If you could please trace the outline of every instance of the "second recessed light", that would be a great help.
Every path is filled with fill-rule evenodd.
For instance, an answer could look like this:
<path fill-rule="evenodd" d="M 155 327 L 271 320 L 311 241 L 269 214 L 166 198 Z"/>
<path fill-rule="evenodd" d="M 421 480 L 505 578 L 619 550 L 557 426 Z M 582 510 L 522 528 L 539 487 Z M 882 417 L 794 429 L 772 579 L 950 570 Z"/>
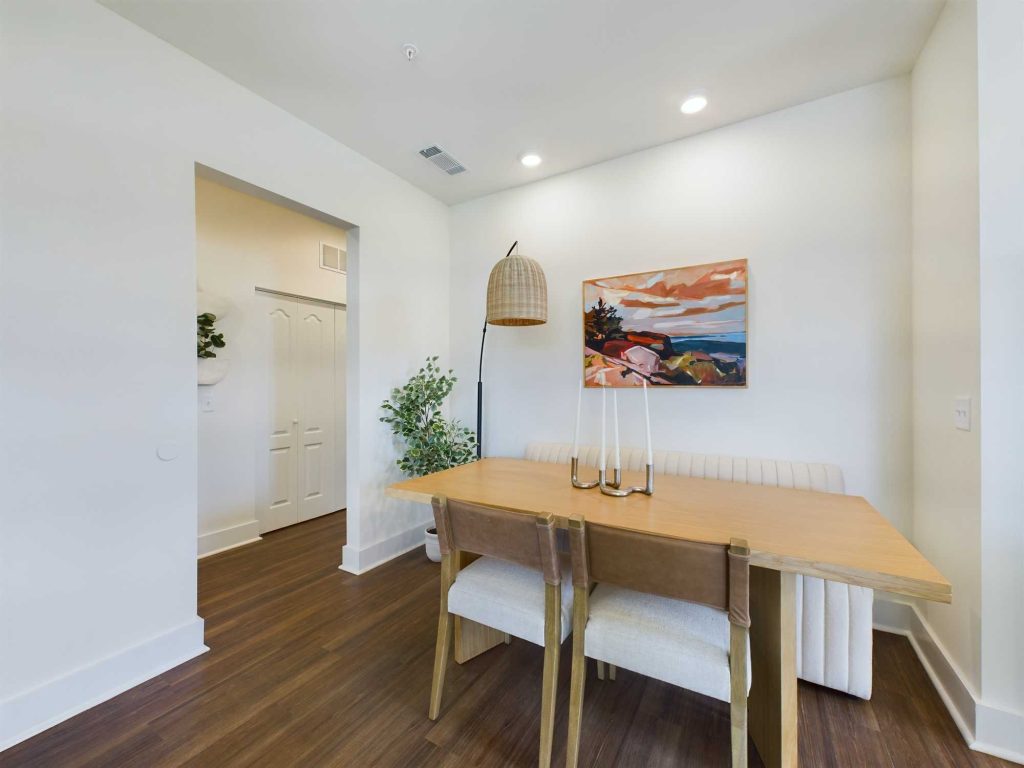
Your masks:
<path fill-rule="evenodd" d="M 520 161 L 524 166 L 532 168 L 541 164 L 542 158 L 538 155 L 534 153 L 526 153 L 520 157 Z"/>
<path fill-rule="evenodd" d="M 681 112 L 685 114 L 695 114 L 703 110 L 708 105 L 708 99 L 702 94 L 694 94 L 687 98 L 682 104 L 680 108 Z"/>

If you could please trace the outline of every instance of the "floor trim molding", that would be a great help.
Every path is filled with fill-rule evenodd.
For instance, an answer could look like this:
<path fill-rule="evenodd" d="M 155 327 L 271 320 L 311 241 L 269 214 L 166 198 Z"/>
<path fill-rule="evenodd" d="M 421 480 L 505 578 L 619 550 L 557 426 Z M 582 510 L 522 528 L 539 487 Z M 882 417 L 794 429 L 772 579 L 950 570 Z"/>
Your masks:
<path fill-rule="evenodd" d="M 930 625 L 915 605 L 894 600 L 876 598 L 874 605 L 874 625 L 876 629 L 906 636 L 935 688 L 969 747 L 974 750 L 1019 763 L 1024 764 L 1024 714 L 1012 712 L 985 703 L 972 687 L 936 636 Z"/>
<path fill-rule="evenodd" d="M 4 750 L 209 650 L 204 643 L 204 620 L 197 616 L 191 620 L 162 634 L 93 663 L 79 668 L 34 688 L 0 701 L 0 751 Z"/>
<path fill-rule="evenodd" d="M 424 529 L 431 525 L 432 520 L 428 519 L 385 539 L 359 549 L 346 544 L 342 551 L 342 563 L 338 569 L 357 575 L 362 574 L 416 548 L 424 545 Z"/>
<path fill-rule="evenodd" d="M 199 535 L 197 542 L 198 557 L 201 558 L 240 546 L 261 540 L 258 521 L 254 519 L 222 529 Z"/>

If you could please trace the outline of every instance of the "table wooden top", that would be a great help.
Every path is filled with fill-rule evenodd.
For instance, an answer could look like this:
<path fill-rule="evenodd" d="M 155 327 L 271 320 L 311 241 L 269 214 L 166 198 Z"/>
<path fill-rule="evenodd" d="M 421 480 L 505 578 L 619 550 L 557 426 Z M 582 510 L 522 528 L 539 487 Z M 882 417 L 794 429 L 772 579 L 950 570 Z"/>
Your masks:
<path fill-rule="evenodd" d="M 589 522 L 657 535 L 725 545 L 735 536 L 748 540 L 752 565 L 820 577 L 945 603 L 951 602 L 951 584 L 876 510 L 861 497 L 668 475 L 655 475 L 655 495 L 634 494 L 624 499 L 602 495 L 598 489 L 581 490 L 571 487 L 568 465 L 503 458 L 490 458 L 434 474 L 397 483 L 386 489 L 389 496 L 427 504 L 436 495 L 527 513 L 552 513 L 563 526 L 570 515 L 580 514 Z M 624 472 L 624 484 L 643 485 L 641 474 Z"/>

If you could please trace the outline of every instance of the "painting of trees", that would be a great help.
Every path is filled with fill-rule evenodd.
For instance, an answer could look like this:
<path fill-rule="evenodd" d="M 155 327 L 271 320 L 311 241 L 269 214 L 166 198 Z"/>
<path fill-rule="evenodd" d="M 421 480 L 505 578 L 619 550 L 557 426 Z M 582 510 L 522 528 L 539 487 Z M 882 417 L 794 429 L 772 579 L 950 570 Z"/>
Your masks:
<path fill-rule="evenodd" d="M 606 303 L 603 298 L 599 298 L 597 302 L 590 309 L 585 312 L 584 323 L 585 336 L 588 343 L 594 343 L 599 347 L 608 340 L 625 338 L 622 328 L 622 319 L 615 307 Z"/>

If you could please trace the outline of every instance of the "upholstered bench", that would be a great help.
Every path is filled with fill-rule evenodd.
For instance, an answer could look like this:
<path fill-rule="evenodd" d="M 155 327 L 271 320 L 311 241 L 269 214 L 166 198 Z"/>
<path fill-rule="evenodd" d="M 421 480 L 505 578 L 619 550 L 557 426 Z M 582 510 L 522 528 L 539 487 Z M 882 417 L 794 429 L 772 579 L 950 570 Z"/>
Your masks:
<path fill-rule="evenodd" d="M 873 590 L 798 574 L 796 578 L 797 642 L 797 670 L 799 678 L 867 699 L 871 696 L 872 667 Z M 806 463 L 658 451 L 654 456 L 655 474 L 672 474 L 710 479 L 838 493 L 845 492 L 841 469 L 835 465 Z M 571 452 L 570 444 L 546 443 L 530 443 L 525 456 L 530 460 L 569 464 Z M 621 453 L 623 469 L 640 471 L 643 467 L 644 453 L 639 449 L 623 449 Z M 600 449 L 588 445 L 580 450 L 580 464 L 597 467 Z"/>

